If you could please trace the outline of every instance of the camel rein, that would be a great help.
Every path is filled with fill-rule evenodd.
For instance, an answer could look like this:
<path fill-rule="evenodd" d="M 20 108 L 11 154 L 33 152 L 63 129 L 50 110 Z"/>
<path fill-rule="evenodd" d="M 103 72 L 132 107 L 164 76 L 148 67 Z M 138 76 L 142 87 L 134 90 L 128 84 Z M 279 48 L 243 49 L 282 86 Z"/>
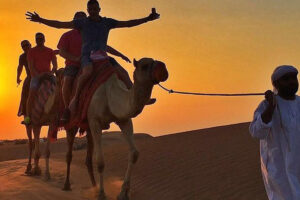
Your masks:
<path fill-rule="evenodd" d="M 261 96 L 266 94 L 264 93 L 241 93 L 233 94 L 217 93 L 200 93 L 190 92 L 178 91 L 171 89 L 169 89 L 165 87 L 160 84 L 158 84 L 161 88 L 171 94 L 172 93 L 187 95 L 191 95 L 208 96 L 224 96 L 228 97 L 233 96 Z"/>

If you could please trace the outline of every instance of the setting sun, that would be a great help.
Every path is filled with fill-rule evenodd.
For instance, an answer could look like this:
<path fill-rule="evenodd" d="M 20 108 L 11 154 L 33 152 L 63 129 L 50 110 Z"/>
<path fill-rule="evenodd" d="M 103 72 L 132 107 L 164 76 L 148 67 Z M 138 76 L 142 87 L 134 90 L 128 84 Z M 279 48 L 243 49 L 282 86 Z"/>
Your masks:
<path fill-rule="evenodd" d="M 135 2 L 119 0 L 115 1 L 101 0 L 102 15 L 120 20 L 131 19 L 148 16 L 153 6 L 162 17 L 158 20 L 135 28 L 112 30 L 109 37 L 108 44 L 120 51 L 132 60 L 133 58 L 152 57 L 166 63 L 169 71 L 169 80 L 162 85 L 175 90 L 195 92 L 218 93 L 240 93 L 263 92 L 271 88 L 270 75 L 276 66 L 282 64 L 292 64 L 296 66 L 300 64 L 297 53 L 299 48 L 296 44 L 300 41 L 297 23 L 297 12 L 285 13 L 280 11 L 280 6 L 271 6 L 267 3 L 247 1 L 235 3 L 229 0 L 225 5 L 215 0 L 207 2 L 198 1 L 178 2 L 171 5 L 164 1 L 157 1 L 153 2 L 141 1 Z M 19 56 L 22 52 L 20 41 L 27 38 L 35 46 L 34 36 L 35 32 L 44 32 L 47 46 L 55 50 L 59 39 L 66 30 L 47 27 L 41 24 L 31 22 L 25 19 L 25 11 L 35 11 L 43 17 L 65 21 L 71 20 L 75 12 L 81 10 L 86 12 L 86 2 L 81 0 L 53 2 L 49 0 L 40 2 L 29 1 L 24 4 L 18 0 L 2 2 L 0 18 L 7 19 L 0 22 L 2 29 L 0 36 L 1 44 L 0 93 L 2 110 L 6 104 L 12 105 L 15 124 L 4 125 L 0 127 L 13 132 L 24 127 L 18 123 L 22 120 L 15 116 L 20 101 L 21 85 L 16 88 L 16 70 Z M 155 86 L 152 96 L 157 98 L 157 102 L 152 106 L 147 107 L 141 115 L 134 119 L 136 132 L 146 132 L 156 136 L 168 133 L 246 121 L 250 121 L 257 103 L 261 101 L 262 97 L 201 97 L 170 94 Z M 133 66 L 117 58 L 118 62 L 127 69 L 132 79 Z M 64 60 L 59 56 L 59 67 L 64 67 Z M 290 2 L 291 10 L 299 5 L 295 2 Z M 2 133 L 0 139 L 9 137 L 9 135 Z M 118 129 L 112 125 L 112 130 Z M 163 123 L 166 119 L 170 123 Z M 13 12 L 8 11 L 13 8 Z"/>

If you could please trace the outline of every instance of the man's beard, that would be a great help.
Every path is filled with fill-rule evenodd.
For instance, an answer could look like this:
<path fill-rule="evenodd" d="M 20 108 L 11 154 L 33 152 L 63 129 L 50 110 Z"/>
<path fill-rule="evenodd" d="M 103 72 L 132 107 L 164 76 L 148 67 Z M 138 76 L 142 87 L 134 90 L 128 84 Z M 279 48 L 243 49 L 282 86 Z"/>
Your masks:
<path fill-rule="evenodd" d="M 295 96 L 298 90 L 298 84 L 297 86 L 289 87 L 284 87 L 280 88 L 279 93 L 283 96 L 287 97 L 291 97 Z"/>

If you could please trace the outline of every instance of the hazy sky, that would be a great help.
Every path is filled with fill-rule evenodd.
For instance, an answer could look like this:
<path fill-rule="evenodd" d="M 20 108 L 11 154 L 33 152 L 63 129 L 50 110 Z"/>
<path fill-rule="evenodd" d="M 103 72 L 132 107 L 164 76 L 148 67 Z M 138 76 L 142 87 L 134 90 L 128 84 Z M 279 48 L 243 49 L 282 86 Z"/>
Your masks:
<path fill-rule="evenodd" d="M 190 0 L 181 1 L 151 0 L 104 0 L 100 1 L 102 9 L 101 15 L 121 20 L 125 20 L 149 16 L 152 7 L 156 7 L 157 11 L 162 16 L 159 20 L 129 29 L 116 29 L 111 31 L 109 38 L 109 44 L 131 58 L 151 57 L 166 62 L 170 75 L 169 80 L 162 85 L 173 89 L 196 92 L 231 93 L 263 92 L 267 89 L 271 89 L 270 76 L 275 67 L 282 64 L 291 64 L 299 67 L 300 38 L 299 17 L 300 2 L 295 0 Z M 75 12 L 81 10 L 86 11 L 86 1 L 80 0 L 62 0 L 58 1 L 44 0 L 14 0 L 6 1 L 0 0 L 0 139 L 26 138 L 25 129 L 20 123 L 21 119 L 16 116 L 22 87 L 16 87 L 16 70 L 19 56 L 22 52 L 20 45 L 20 40 L 27 39 L 34 45 L 34 33 L 43 32 L 46 37 L 46 46 L 55 49 L 60 36 L 68 30 L 53 29 L 40 24 L 27 21 L 24 15 L 26 11 L 36 11 L 42 17 L 67 21 L 72 19 Z M 155 136 L 182 131 L 248 121 L 252 119 L 253 111 L 263 97 L 211 97 L 170 95 L 156 86 L 152 96 L 157 98 L 157 103 L 151 106 L 146 107 L 142 114 L 134 120 L 135 131 L 149 133 Z M 118 59 L 119 63 L 127 69 L 132 76 L 133 66 Z M 64 67 L 63 59 L 59 58 L 59 66 Z M 64 136 L 65 132 L 60 132 L 60 136 Z M 113 125 L 111 130 L 118 130 Z"/>

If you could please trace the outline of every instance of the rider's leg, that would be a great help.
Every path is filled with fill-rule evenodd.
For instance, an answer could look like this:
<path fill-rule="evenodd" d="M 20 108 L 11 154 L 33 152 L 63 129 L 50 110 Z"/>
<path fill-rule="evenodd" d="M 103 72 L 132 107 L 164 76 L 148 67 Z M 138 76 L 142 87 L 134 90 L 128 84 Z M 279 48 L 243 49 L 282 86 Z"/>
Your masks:
<path fill-rule="evenodd" d="M 64 75 L 62 89 L 62 93 L 65 110 L 61 118 L 62 123 L 63 122 L 67 122 L 68 121 L 70 116 L 70 112 L 68 108 L 69 107 L 70 99 L 72 94 L 72 90 L 73 82 L 79 70 L 79 67 L 73 66 L 68 66 L 65 68 Z"/>
<path fill-rule="evenodd" d="M 70 102 L 69 107 L 70 111 L 73 112 L 75 111 L 77 106 L 79 94 L 83 87 L 85 83 L 90 77 L 93 71 L 93 65 L 89 58 L 85 58 L 83 55 L 82 60 L 82 72 L 79 76 L 77 83 L 75 87 L 75 92 L 74 96 Z"/>
<path fill-rule="evenodd" d="M 30 78 L 27 76 L 24 81 L 23 84 L 22 88 L 20 104 L 18 114 L 18 116 L 25 115 L 26 117 L 26 105 L 28 97 L 29 92 Z"/>
<path fill-rule="evenodd" d="M 31 110 L 34 99 L 35 99 L 39 84 L 39 80 L 38 77 L 34 77 L 31 79 L 29 93 L 26 105 L 26 117 L 24 119 L 24 123 L 26 124 L 30 124 Z"/>
<path fill-rule="evenodd" d="M 67 109 L 69 105 L 72 92 L 72 90 L 73 82 L 79 70 L 79 67 L 75 66 L 66 66 L 64 73 L 64 77 L 63 81 L 62 92 L 64 104 L 65 109 L 66 107 Z"/>

